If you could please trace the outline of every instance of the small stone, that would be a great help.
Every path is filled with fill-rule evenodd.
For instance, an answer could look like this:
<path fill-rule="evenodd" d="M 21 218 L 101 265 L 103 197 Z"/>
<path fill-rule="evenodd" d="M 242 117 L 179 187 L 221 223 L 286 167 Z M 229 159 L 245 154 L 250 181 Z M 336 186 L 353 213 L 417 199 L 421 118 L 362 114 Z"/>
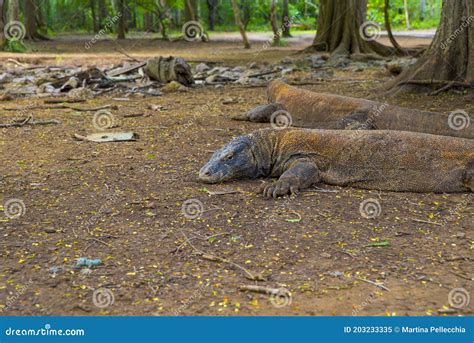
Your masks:
<path fill-rule="evenodd" d="M 256 62 L 251 62 L 248 66 L 249 69 L 258 69 L 258 66 Z"/>
<path fill-rule="evenodd" d="M 49 234 L 53 233 L 55 233 L 58 231 L 54 228 L 52 227 L 48 227 L 44 229 L 45 234 L 46 233 L 51 233 Z"/>
<path fill-rule="evenodd" d="M 332 255 L 328 253 L 323 252 L 323 253 L 320 254 L 321 257 L 326 258 L 331 258 Z"/>
<path fill-rule="evenodd" d="M 457 232 L 456 235 L 456 237 L 461 239 L 465 238 L 466 234 L 463 232 Z"/>
<path fill-rule="evenodd" d="M 170 93 L 180 91 L 185 91 L 188 89 L 185 86 L 175 81 L 171 81 L 171 82 L 167 84 L 161 88 L 161 91 L 165 93 Z"/>
<path fill-rule="evenodd" d="M 286 57 L 287 58 L 283 58 L 281 61 L 282 64 L 292 64 L 293 62 L 291 59 Z"/>
<path fill-rule="evenodd" d="M 203 72 L 207 71 L 211 69 L 208 65 L 204 63 L 201 63 L 197 65 L 195 69 L 197 73 L 198 72 Z"/>

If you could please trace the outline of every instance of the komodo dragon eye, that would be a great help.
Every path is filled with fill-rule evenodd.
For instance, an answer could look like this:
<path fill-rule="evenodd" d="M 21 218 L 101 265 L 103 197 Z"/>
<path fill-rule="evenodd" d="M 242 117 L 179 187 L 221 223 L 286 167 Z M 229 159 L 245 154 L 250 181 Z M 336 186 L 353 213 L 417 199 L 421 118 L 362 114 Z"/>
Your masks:
<path fill-rule="evenodd" d="M 233 158 L 234 154 L 232 151 L 231 153 L 229 153 L 222 157 L 222 160 L 229 160 Z"/>

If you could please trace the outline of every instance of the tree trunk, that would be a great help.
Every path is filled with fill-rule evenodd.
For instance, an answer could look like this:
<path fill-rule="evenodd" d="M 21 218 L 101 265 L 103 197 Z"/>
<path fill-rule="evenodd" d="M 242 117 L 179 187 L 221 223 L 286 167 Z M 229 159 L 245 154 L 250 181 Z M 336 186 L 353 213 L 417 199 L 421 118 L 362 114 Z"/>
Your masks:
<path fill-rule="evenodd" d="M 144 15 L 144 31 L 147 32 L 153 32 L 153 13 L 149 12 L 145 12 Z"/>
<path fill-rule="evenodd" d="M 8 3 L 8 12 L 7 19 L 8 17 L 8 22 L 15 21 L 19 21 L 20 19 L 20 12 L 19 1 L 17 0 L 10 0 Z"/>
<path fill-rule="evenodd" d="M 106 3 L 106 0 L 98 0 L 99 2 L 99 18 L 98 20 L 100 29 L 104 28 L 104 24 L 105 20 L 108 16 L 108 11 Z"/>
<path fill-rule="evenodd" d="M 120 39 L 125 39 L 126 24 L 125 5 L 125 1 L 127 0 L 117 0 L 118 13 L 119 17 L 118 23 L 117 34 L 118 34 L 117 38 Z"/>
<path fill-rule="evenodd" d="M 391 27 L 391 24 L 389 14 L 389 10 L 390 8 L 389 4 L 389 0 L 385 0 L 384 13 L 385 25 L 388 37 L 393 46 L 397 51 L 398 53 L 402 54 L 406 54 L 402 47 L 400 46 L 393 35 Z"/>
<path fill-rule="evenodd" d="M 35 4 L 35 0 L 25 0 L 24 3 L 24 9 L 23 7 L 25 18 L 26 38 L 34 40 L 41 39 L 45 39 L 47 38 L 38 33 L 37 20 L 38 13 L 39 7 Z"/>
<path fill-rule="evenodd" d="M 185 18 L 186 22 L 191 21 L 197 21 L 197 5 L 196 0 L 185 0 Z"/>
<path fill-rule="evenodd" d="M 420 21 L 422 21 L 423 22 L 425 18 L 426 6 L 426 0 L 420 0 Z"/>
<path fill-rule="evenodd" d="M 276 11 L 276 0 L 272 0 L 271 2 L 270 13 L 270 17 L 271 25 L 273 33 L 273 45 L 275 46 L 279 46 L 280 44 L 280 34 L 277 20 Z"/>
<path fill-rule="evenodd" d="M 4 36 L 4 24 L 5 26 L 4 19 L 4 15 L 3 17 L 4 9 L 4 0 L 0 0 L 0 51 L 4 49 L 4 47 L 6 40 Z"/>
<path fill-rule="evenodd" d="M 218 0 L 207 0 L 208 12 L 208 30 L 210 31 L 214 31 L 215 21 L 217 7 L 218 3 Z"/>
<path fill-rule="evenodd" d="M 312 45 L 313 49 L 330 52 L 334 55 L 365 54 L 377 54 L 385 56 L 391 55 L 396 52 L 393 48 L 385 46 L 375 41 L 373 37 L 363 30 L 367 5 L 367 0 L 320 0 L 320 11 L 318 19 L 318 30 Z"/>
<path fill-rule="evenodd" d="M 408 0 L 404 0 L 404 9 L 405 13 L 406 27 L 409 31 L 410 27 L 411 29 L 410 24 L 409 13 Z"/>
<path fill-rule="evenodd" d="M 283 0 L 282 5 L 282 36 L 286 38 L 291 37 L 290 30 L 289 10 L 288 5 L 288 0 Z"/>
<path fill-rule="evenodd" d="M 240 11 L 237 2 L 237 0 L 231 0 L 232 7 L 234 15 L 236 25 L 238 26 L 244 44 L 244 48 L 246 49 L 250 49 L 251 47 L 247 37 L 245 29 L 240 16 Z"/>
<path fill-rule="evenodd" d="M 467 83 L 474 83 L 474 0 L 444 0 L 442 9 L 441 20 L 435 36 L 429 48 L 420 58 L 417 62 L 406 69 L 396 78 L 385 85 L 388 89 L 397 90 L 400 86 L 412 83 L 429 83 L 435 81 L 455 81 Z"/>
<path fill-rule="evenodd" d="M 96 11 L 96 0 L 90 0 L 89 2 L 90 4 L 92 20 L 93 27 L 93 31 L 94 33 L 98 33 L 99 29 L 99 26 Z"/>

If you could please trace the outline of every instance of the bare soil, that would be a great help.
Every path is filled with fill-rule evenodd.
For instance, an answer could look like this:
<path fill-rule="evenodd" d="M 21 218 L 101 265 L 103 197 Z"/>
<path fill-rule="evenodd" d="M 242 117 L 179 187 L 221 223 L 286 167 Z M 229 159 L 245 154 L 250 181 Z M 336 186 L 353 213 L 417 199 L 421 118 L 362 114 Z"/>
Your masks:
<path fill-rule="evenodd" d="M 73 140 L 72 135 L 97 132 L 92 123 L 92 113 L 67 110 L 30 110 L 36 119 L 59 119 L 61 125 L 1 129 L 0 205 L 13 198 L 24 200 L 27 213 L 12 220 L 0 213 L 1 254 L 0 305 L 5 315 L 392 315 L 474 315 L 472 302 L 460 309 L 450 307 L 448 295 L 455 288 L 473 289 L 473 203 L 469 194 L 420 194 L 381 192 L 325 186 L 301 194 L 294 199 L 267 200 L 254 193 L 262 180 L 245 180 L 216 185 L 204 185 L 197 181 L 197 172 L 215 150 L 233 138 L 268 125 L 232 121 L 229 117 L 265 102 L 265 89 L 228 85 L 222 88 L 204 87 L 153 98 L 131 96 L 129 101 L 116 101 L 117 94 L 105 94 L 80 106 L 117 105 L 113 113 L 119 122 L 115 130 L 136 132 L 139 136 L 136 142 L 96 143 Z M 125 51 L 140 59 L 155 55 L 180 55 L 192 61 L 222 62 L 228 65 L 245 65 L 255 59 L 257 47 L 247 52 L 234 42 L 195 43 L 143 41 L 120 42 Z M 33 54 L 0 54 L 3 68 L 13 68 L 8 58 L 35 64 L 110 64 L 126 58 L 113 50 L 115 42 L 98 42 L 90 52 L 77 54 L 79 41 L 41 42 Z M 379 95 L 378 87 L 391 76 L 382 68 L 373 68 L 362 72 L 336 71 L 336 78 L 357 79 L 361 82 L 324 81 L 304 88 L 358 97 Z M 386 101 L 403 106 L 447 112 L 460 108 L 473 114 L 472 94 L 457 95 L 450 93 L 434 97 L 423 94 L 404 94 Z M 238 291 L 241 284 L 285 288 L 292 294 L 276 305 L 268 295 Z M 258 55 L 258 61 L 278 61 L 304 47 L 301 42 L 283 48 L 269 49 Z M 30 99 L 0 102 L 1 123 L 13 118 L 19 114 L 3 108 L 43 104 L 44 99 Z M 375 198 L 381 205 L 380 215 L 372 219 L 363 218 L 359 210 L 360 202 Z M 204 208 L 198 219 L 187 218 L 182 211 L 183 202 L 192 199 L 199 200 Z M 93 305 L 94 290 L 109 289 L 115 298 L 113 304 L 103 308 Z M 85 272 L 71 267 L 79 257 L 101 259 L 104 263 Z M 261 274 L 266 281 L 251 281 L 236 264 L 254 274 Z M 226 259 L 232 263 L 213 261 L 197 254 L 197 250 Z M 211 195 L 206 191 L 239 191 L 231 194 Z M 150 104 L 163 106 L 161 111 L 149 109 Z M 382 283 L 388 290 L 377 287 L 367 281 Z M 145 114 L 139 117 L 123 117 L 129 114 Z"/>

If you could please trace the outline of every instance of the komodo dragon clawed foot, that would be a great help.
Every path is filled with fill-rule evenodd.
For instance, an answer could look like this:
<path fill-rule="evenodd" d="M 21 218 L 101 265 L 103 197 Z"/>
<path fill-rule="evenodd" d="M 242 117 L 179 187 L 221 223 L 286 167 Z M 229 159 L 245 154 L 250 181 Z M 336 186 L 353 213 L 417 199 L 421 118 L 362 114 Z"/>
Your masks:
<path fill-rule="evenodd" d="M 298 191 L 309 187 L 313 184 L 320 181 L 319 172 L 315 164 L 310 161 L 299 159 L 292 161 L 285 167 L 286 171 L 282 174 L 278 180 L 270 184 L 265 184 L 260 188 L 259 193 L 263 194 L 267 198 L 276 198 L 280 196 L 291 195 L 297 195 Z"/>
<path fill-rule="evenodd" d="M 272 103 L 268 104 L 262 105 L 256 107 L 245 113 L 241 114 L 231 117 L 231 119 L 236 120 L 242 121 L 261 122 L 270 122 L 272 114 L 278 111 L 283 109 L 282 105 L 278 103 Z"/>

